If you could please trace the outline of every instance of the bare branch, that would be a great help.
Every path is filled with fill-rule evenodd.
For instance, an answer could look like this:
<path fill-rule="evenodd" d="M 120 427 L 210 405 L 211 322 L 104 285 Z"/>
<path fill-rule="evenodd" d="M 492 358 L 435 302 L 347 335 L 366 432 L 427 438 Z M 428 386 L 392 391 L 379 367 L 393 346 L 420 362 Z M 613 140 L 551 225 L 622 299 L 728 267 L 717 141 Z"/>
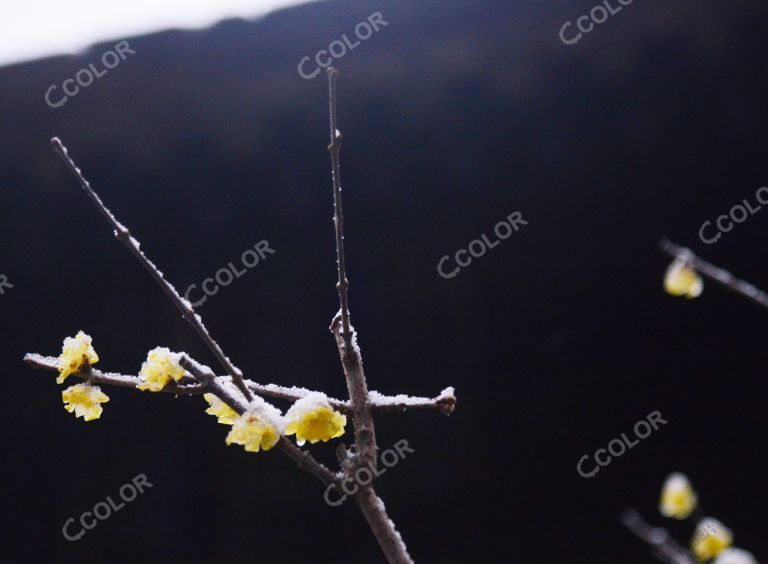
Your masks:
<path fill-rule="evenodd" d="M 684 548 L 671 538 L 669 534 L 665 529 L 652 526 L 643 520 L 637 511 L 633 510 L 626 510 L 622 516 L 622 521 L 625 526 L 639 538 L 647 543 L 652 549 L 655 555 L 663 562 L 670 564 L 697 564 L 697 560 L 688 550 Z"/>
<path fill-rule="evenodd" d="M 330 328 L 335 337 L 349 392 L 355 436 L 355 447 L 352 462 L 341 465 L 349 479 L 358 468 L 367 467 L 375 474 L 377 460 L 377 449 L 374 423 L 370 407 L 368 390 L 360 351 L 356 341 L 356 334 L 351 326 L 348 302 L 348 290 L 349 284 L 346 274 L 344 250 L 343 217 L 341 193 L 339 155 L 342 138 L 337 126 L 336 107 L 336 80 L 339 73 L 331 66 L 328 70 L 329 85 L 330 143 L 328 147 L 332 164 L 334 204 L 334 217 L 338 274 L 337 286 L 340 302 L 340 310 L 332 321 Z M 371 483 L 359 486 L 355 497 L 389 564 L 408 564 L 412 562 L 400 535 L 388 516 L 383 503 L 376 494 Z"/>
<path fill-rule="evenodd" d="M 336 339 L 338 349 L 349 392 L 355 435 L 355 445 L 356 467 L 367 466 L 375 470 L 377 461 L 377 448 L 374 423 L 370 408 L 368 391 L 360 351 L 356 342 L 356 332 L 351 328 L 352 333 L 351 346 L 347 347 L 342 334 L 341 321 L 340 317 L 337 313 L 330 328 Z"/>
<path fill-rule="evenodd" d="M 384 503 L 376 494 L 372 486 L 360 487 L 355 498 L 369 525 L 373 531 L 385 556 L 390 564 L 414 564 L 403 541 L 392 520 L 388 517 Z"/>
<path fill-rule="evenodd" d="M 261 384 L 255 383 L 246 379 L 246 385 L 257 395 L 294 402 L 314 392 L 308 389 L 294 386 L 290 387 L 282 386 L 275 384 Z M 339 412 L 347 414 L 351 413 L 351 408 L 349 402 L 326 396 L 331 407 Z"/>
<path fill-rule="evenodd" d="M 300 448 L 283 435 L 276 445 L 281 451 L 292 459 L 300 469 L 307 471 L 315 476 L 327 486 L 340 484 L 343 477 L 342 473 L 335 473 L 319 462 L 307 451 Z"/>
<path fill-rule="evenodd" d="M 343 212 L 340 179 L 340 151 L 342 140 L 342 136 L 337 126 L 336 101 L 336 79 L 339 72 L 331 66 L 328 70 L 329 84 L 330 142 L 328 146 L 332 164 L 334 207 L 334 218 L 337 258 L 338 280 L 337 285 L 340 301 L 340 310 L 342 326 L 342 334 L 345 342 L 349 348 L 351 338 L 348 299 L 348 290 L 349 284 L 346 274 L 343 227 Z"/>
<path fill-rule="evenodd" d="M 252 399 L 251 393 L 244 384 L 242 372 L 237 368 L 223 352 L 216 341 L 212 338 L 204 325 L 200 316 L 195 314 L 191 304 L 180 296 L 177 290 L 165 279 L 160 271 L 146 256 L 140 249 L 140 243 L 132 237 L 127 227 L 121 224 L 104 204 L 69 155 L 67 150 L 58 138 L 52 138 L 51 143 L 53 148 L 76 178 L 88 196 L 112 227 L 116 238 L 128 247 L 128 248 L 165 292 L 187 321 L 192 325 L 203 340 L 229 374 L 246 399 Z"/>
<path fill-rule="evenodd" d="M 417 409 L 437 409 L 445 415 L 451 415 L 455 410 L 457 400 L 455 396 L 453 387 L 450 387 L 443 390 L 440 395 L 435 398 L 431 398 L 412 397 L 404 395 L 392 396 L 386 396 L 374 391 L 369 391 L 369 404 L 371 411 L 376 412 L 398 411 L 400 412 Z"/>
<path fill-rule="evenodd" d="M 659 244 L 662 251 L 689 264 L 698 272 L 708 278 L 722 285 L 728 289 L 749 299 L 764 308 L 768 308 L 768 294 L 748 282 L 739 279 L 729 272 L 701 259 L 689 249 L 677 245 L 665 238 L 661 240 Z"/>

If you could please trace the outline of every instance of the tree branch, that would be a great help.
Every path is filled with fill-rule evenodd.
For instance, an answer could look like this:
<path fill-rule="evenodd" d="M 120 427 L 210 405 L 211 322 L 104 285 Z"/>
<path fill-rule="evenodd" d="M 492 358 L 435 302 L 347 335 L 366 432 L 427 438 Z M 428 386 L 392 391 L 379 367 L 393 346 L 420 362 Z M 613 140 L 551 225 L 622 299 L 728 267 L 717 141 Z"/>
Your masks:
<path fill-rule="evenodd" d="M 349 284 L 346 274 L 344 250 L 343 215 L 340 180 L 339 154 L 342 138 L 337 126 L 336 107 L 336 80 L 338 73 L 332 66 L 328 68 L 329 87 L 330 141 L 328 148 L 332 162 L 335 232 L 338 275 L 337 287 L 340 301 L 340 310 L 332 321 L 330 328 L 335 337 L 349 392 L 355 435 L 355 448 L 352 463 L 342 465 L 348 480 L 354 476 L 353 471 L 366 466 L 375 474 L 377 459 L 377 448 L 374 424 L 369 402 L 369 397 L 360 350 L 356 341 L 356 335 L 351 325 L 347 296 Z M 389 564 L 413 564 L 399 533 L 388 516 L 383 503 L 376 494 L 371 483 L 364 485 L 360 484 L 355 497 Z"/>
<path fill-rule="evenodd" d="M 343 476 L 339 473 L 335 473 L 319 462 L 307 451 L 303 450 L 282 435 L 275 446 L 295 462 L 298 467 L 312 474 L 327 486 L 339 485 Z M 202 382 L 209 384 L 214 394 L 236 412 L 241 415 L 247 407 L 227 390 L 225 377 L 217 377 L 208 367 L 199 364 L 187 356 L 182 356 L 179 363 L 194 375 Z"/>
<path fill-rule="evenodd" d="M 625 526 L 639 538 L 647 543 L 652 549 L 655 555 L 663 562 L 670 564 L 697 564 L 697 560 L 688 550 L 684 548 L 671 538 L 665 529 L 654 527 L 644 521 L 637 511 L 633 510 L 626 510 L 622 516 L 622 521 Z"/>
<path fill-rule="evenodd" d="M 430 409 L 436 409 L 447 415 L 453 412 L 456 402 L 452 388 L 448 388 L 435 398 L 400 396 L 388 396 L 374 391 L 370 392 L 371 396 L 370 407 L 373 412 L 385 412 Z M 313 392 L 305 388 L 280 386 L 275 384 L 258 384 L 246 379 L 245 383 L 253 392 L 261 396 L 294 402 Z M 71 375 L 97 383 L 119 387 L 134 388 L 141 383 L 141 379 L 135 376 L 104 372 L 92 367 L 88 372 L 75 373 Z M 189 357 L 182 357 L 181 363 L 197 380 L 187 376 L 178 383 L 168 383 L 162 392 L 187 395 L 197 395 L 207 392 L 206 388 L 199 383 L 199 376 L 182 360 Z M 48 371 L 58 372 L 58 358 L 34 353 L 27 353 L 23 361 L 31 367 Z M 330 407 L 344 414 L 352 414 L 351 402 L 329 398 Z M 232 381 L 230 376 L 215 376 L 217 382 L 224 384 Z"/>
<path fill-rule="evenodd" d="M 312 474 L 327 486 L 340 484 L 342 475 L 332 471 L 319 462 L 307 451 L 302 450 L 285 436 L 281 436 L 275 446 L 295 462 L 298 467 Z M 225 377 L 217 377 L 208 367 L 199 364 L 187 356 L 182 356 L 179 363 L 194 375 L 202 382 L 207 383 L 211 388 L 212 392 L 237 413 L 242 414 L 248 406 L 244 404 L 227 390 Z"/>
<path fill-rule="evenodd" d="M 455 410 L 457 402 L 453 387 L 448 387 L 441 392 L 436 398 L 429 398 L 413 397 L 405 395 L 389 396 L 383 395 L 375 391 L 369 391 L 369 406 L 372 412 L 403 411 L 418 409 L 437 409 L 445 415 L 451 415 Z"/>
<path fill-rule="evenodd" d="M 142 381 L 139 377 L 106 372 L 91 367 L 88 369 L 71 375 L 94 383 L 129 388 L 136 388 Z M 204 384 L 196 383 L 184 384 L 182 379 L 182 383 L 169 382 L 161 391 L 174 394 L 197 395 L 207 392 L 207 388 Z M 59 371 L 57 357 L 44 356 L 34 353 L 27 353 L 23 360 L 32 367 L 55 372 Z"/>
<path fill-rule="evenodd" d="M 173 285 L 166 281 L 162 274 L 140 249 L 140 243 L 132 237 L 127 227 L 121 224 L 105 205 L 78 168 L 59 139 L 54 137 L 51 141 L 54 151 L 58 154 L 75 177 L 88 196 L 113 228 L 115 237 L 125 245 L 139 261 L 164 291 L 185 318 L 195 329 L 205 343 L 229 374 L 246 399 L 251 400 L 253 396 L 244 383 L 242 373 L 223 352 L 216 341 L 212 338 L 204 325 L 200 316 L 195 313 L 190 303 L 181 297 Z"/>
<path fill-rule="evenodd" d="M 671 256 L 690 264 L 693 269 L 708 278 L 763 307 L 768 309 L 768 294 L 748 282 L 739 279 L 729 272 L 699 258 L 690 249 L 676 245 L 664 237 L 659 244 L 661 250 Z"/>
<path fill-rule="evenodd" d="M 338 281 L 337 285 L 340 301 L 340 310 L 342 325 L 342 332 L 346 345 L 350 346 L 351 339 L 348 300 L 348 290 L 349 284 L 346 274 L 343 227 L 343 215 L 340 176 L 340 151 L 342 140 L 341 132 L 337 129 L 336 96 L 336 80 L 339 72 L 331 66 L 328 70 L 329 84 L 330 142 L 328 146 L 332 164 L 332 173 L 334 204 L 334 218 L 337 258 Z"/>
<path fill-rule="evenodd" d="M 169 382 L 161 391 L 169 393 L 187 395 L 198 395 L 209 392 L 214 394 L 236 412 L 241 415 L 248 406 L 228 389 L 232 385 L 229 377 L 215 376 L 209 367 L 202 365 L 183 354 L 179 363 L 194 376 L 193 384 L 180 384 Z M 338 485 L 342 477 L 339 473 L 335 473 L 320 463 L 307 451 L 302 450 L 283 435 L 276 445 L 281 451 L 292 459 L 302 469 L 312 474 L 326 485 Z M 106 373 L 91 367 L 89 369 L 72 375 L 94 383 L 134 389 L 142 382 L 141 378 L 113 373 Z M 24 356 L 24 361 L 31 367 L 58 372 L 58 358 L 31 353 Z"/>

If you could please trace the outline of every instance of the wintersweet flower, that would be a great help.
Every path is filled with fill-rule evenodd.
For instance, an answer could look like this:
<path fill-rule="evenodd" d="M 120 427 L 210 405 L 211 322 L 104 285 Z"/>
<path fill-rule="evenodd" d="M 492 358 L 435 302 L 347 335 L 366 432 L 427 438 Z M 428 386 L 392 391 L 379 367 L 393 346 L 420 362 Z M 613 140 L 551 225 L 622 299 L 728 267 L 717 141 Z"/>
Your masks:
<path fill-rule="evenodd" d="M 332 409 L 325 394 L 318 392 L 313 392 L 296 401 L 286 414 L 286 435 L 296 435 L 297 444 L 301 446 L 307 441 L 313 444 L 319 441 L 326 442 L 331 439 L 343 435 L 346 422 L 346 417 Z"/>
<path fill-rule="evenodd" d="M 87 383 L 80 383 L 63 390 L 62 395 L 65 409 L 71 413 L 74 411 L 76 417 L 83 417 L 85 421 L 89 421 L 100 418 L 103 410 L 100 404 L 109 401 L 109 397 L 101 391 L 98 386 L 93 386 Z"/>
<path fill-rule="evenodd" d="M 235 420 L 229 433 L 226 438 L 226 445 L 234 443 L 243 445 L 247 452 L 257 452 L 270 449 L 276 444 L 283 433 L 284 427 L 284 422 L 279 410 L 266 402 L 261 398 L 256 396 L 249 405 L 247 410 Z"/>
<path fill-rule="evenodd" d="M 713 518 L 704 518 L 698 524 L 691 545 L 692 550 L 699 560 L 704 561 L 714 558 L 721 554 L 723 551 L 731 546 L 733 539 L 732 531 L 730 530 L 717 520 Z"/>
<path fill-rule="evenodd" d="M 676 258 L 669 266 L 665 274 L 664 281 L 664 288 L 667 293 L 674 296 L 684 296 L 689 299 L 697 297 L 703 292 L 703 281 L 690 264 L 685 261 Z"/>
<path fill-rule="evenodd" d="M 697 504 L 697 497 L 687 477 L 683 473 L 676 472 L 667 477 L 662 488 L 661 496 L 659 504 L 659 510 L 662 515 L 676 519 L 684 519 L 690 516 Z"/>
<path fill-rule="evenodd" d="M 148 390 L 155 392 L 161 391 L 171 380 L 178 381 L 185 375 L 184 368 L 179 365 L 180 354 L 171 352 L 167 347 L 158 347 L 148 352 L 147 360 L 143 364 L 139 376 L 142 381 L 136 388 L 143 391 Z"/>
<path fill-rule="evenodd" d="M 722 551 L 715 560 L 713 564 L 758 564 L 758 562 L 750 552 L 736 548 L 729 548 Z"/>
<path fill-rule="evenodd" d="M 232 425 L 238 417 L 238 414 L 225 403 L 216 396 L 207 392 L 203 397 L 209 403 L 210 407 L 205 412 L 218 418 L 218 423 L 223 424 Z"/>
<path fill-rule="evenodd" d="M 92 338 L 80 330 L 75 337 L 66 337 L 63 343 L 62 352 L 58 360 L 59 375 L 56 380 L 57 384 L 62 384 L 70 374 L 79 372 L 83 367 L 87 367 L 98 362 L 99 358 L 92 345 Z"/>

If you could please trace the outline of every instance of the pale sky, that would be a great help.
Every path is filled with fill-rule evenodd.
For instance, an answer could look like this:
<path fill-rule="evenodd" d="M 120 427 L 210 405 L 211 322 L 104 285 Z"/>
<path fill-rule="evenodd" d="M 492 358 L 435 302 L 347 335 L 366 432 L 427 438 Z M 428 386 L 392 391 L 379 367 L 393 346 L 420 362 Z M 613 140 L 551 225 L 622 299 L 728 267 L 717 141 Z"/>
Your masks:
<path fill-rule="evenodd" d="M 43 57 L 50 55 L 75 53 L 97 42 L 118 39 L 172 27 L 190 29 L 206 27 L 224 18 L 235 16 L 251 18 L 265 14 L 277 8 L 309 1 L 305 0 L 126 0 L 110 1 L 88 0 L 3 0 L 4 5 L 0 13 L 0 65 Z"/>

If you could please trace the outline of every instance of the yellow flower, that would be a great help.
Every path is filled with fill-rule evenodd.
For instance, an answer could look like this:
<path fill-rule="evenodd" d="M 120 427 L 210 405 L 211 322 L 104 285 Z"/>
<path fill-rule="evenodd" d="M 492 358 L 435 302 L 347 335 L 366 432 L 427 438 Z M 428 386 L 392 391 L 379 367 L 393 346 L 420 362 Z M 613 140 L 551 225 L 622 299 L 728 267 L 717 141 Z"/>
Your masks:
<path fill-rule="evenodd" d="M 65 409 L 69 412 L 75 412 L 76 417 L 83 417 L 85 421 L 89 421 L 100 418 L 103 411 L 100 403 L 104 403 L 109 401 L 109 397 L 101 391 L 98 386 L 92 386 L 87 383 L 80 383 L 63 390 L 62 395 Z"/>
<path fill-rule="evenodd" d="M 211 415 L 217 416 L 218 420 L 218 423 L 232 425 L 238 417 L 238 414 L 216 396 L 207 392 L 203 397 L 211 405 L 205 412 Z"/>
<path fill-rule="evenodd" d="M 697 504 L 697 497 L 687 477 L 681 473 L 673 473 L 667 477 L 662 488 L 661 496 L 659 504 L 659 510 L 662 515 L 676 519 L 684 519 L 690 516 Z"/>
<path fill-rule="evenodd" d="M 155 392 L 161 391 L 167 385 L 170 380 L 179 381 L 184 375 L 184 370 L 179 363 L 180 354 L 171 352 L 168 348 L 162 347 L 158 347 L 148 352 L 147 360 L 143 364 L 139 376 L 143 380 L 137 387 L 141 391 L 149 390 Z"/>
<path fill-rule="evenodd" d="M 98 362 L 99 358 L 92 346 L 92 338 L 80 330 L 74 338 L 70 337 L 65 338 L 63 345 L 62 352 L 58 360 L 59 375 L 56 380 L 57 384 L 62 384 L 70 374 L 79 372 L 83 367 L 87 367 Z"/>
<path fill-rule="evenodd" d="M 258 452 L 262 449 L 266 451 L 270 449 L 275 445 L 279 438 L 276 428 L 267 421 L 267 419 L 252 411 L 247 411 L 235 420 L 229 433 L 226 438 L 226 444 L 229 445 L 233 443 L 243 445 L 246 451 L 251 452 Z"/>
<path fill-rule="evenodd" d="M 732 532 L 716 519 L 710 518 L 704 518 L 698 524 L 691 545 L 692 550 L 699 560 L 704 561 L 714 558 L 731 546 L 733 540 L 733 536 Z"/>
<path fill-rule="evenodd" d="M 295 433 L 298 445 L 302 445 L 307 441 L 313 444 L 319 441 L 326 442 L 331 439 L 343 435 L 346 422 L 346 417 L 332 409 L 325 394 L 314 392 L 295 402 L 286 415 L 286 434 L 291 435 Z"/>
<path fill-rule="evenodd" d="M 691 266 L 683 260 L 675 259 L 669 266 L 665 274 L 664 281 L 664 288 L 667 293 L 674 296 L 684 296 L 689 299 L 697 297 L 702 293 L 703 287 L 703 282 L 701 278 Z"/>

